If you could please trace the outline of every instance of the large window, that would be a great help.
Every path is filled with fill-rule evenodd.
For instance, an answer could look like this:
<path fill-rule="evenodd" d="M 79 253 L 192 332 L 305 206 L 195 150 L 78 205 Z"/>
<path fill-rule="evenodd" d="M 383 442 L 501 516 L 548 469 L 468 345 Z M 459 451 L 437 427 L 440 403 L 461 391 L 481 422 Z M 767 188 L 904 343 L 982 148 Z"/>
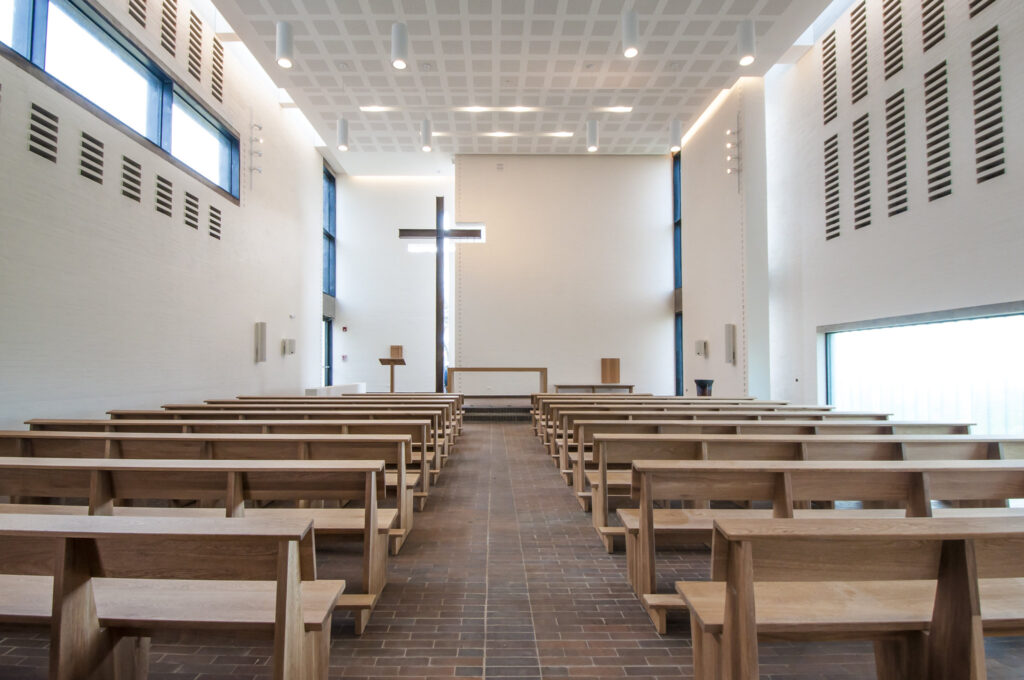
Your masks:
<path fill-rule="evenodd" d="M 896 419 L 968 422 L 976 423 L 973 432 L 980 434 L 1020 434 L 1024 429 L 1024 314 L 828 333 L 826 339 L 828 400 L 839 409 L 891 412 Z"/>
<path fill-rule="evenodd" d="M 239 191 L 238 166 L 238 139 L 167 74 L 95 10 L 83 0 L 0 0 L 0 40 L 98 107 L 202 176 L 236 197 Z"/>
<path fill-rule="evenodd" d="M 333 383 L 333 322 L 331 318 L 327 317 L 322 317 L 322 354 L 323 386 L 331 386 Z"/>
<path fill-rule="evenodd" d="M 325 166 L 323 174 L 323 292 L 332 296 L 336 296 L 336 185 L 335 178 Z"/>
<path fill-rule="evenodd" d="M 674 287 L 678 294 L 682 286 L 682 252 L 681 229 L 681 152 L 675 152 L 672 156 L 672 163 L 673 237 L 673 269 Z M 675 386 L 676 394 L 680 396 L 684 395 L 683 372 L 683 353 L 682 348 L 683 330 L 682 310 L 677 310 L 675 316 L 674 350 L 675 358 Z"/>

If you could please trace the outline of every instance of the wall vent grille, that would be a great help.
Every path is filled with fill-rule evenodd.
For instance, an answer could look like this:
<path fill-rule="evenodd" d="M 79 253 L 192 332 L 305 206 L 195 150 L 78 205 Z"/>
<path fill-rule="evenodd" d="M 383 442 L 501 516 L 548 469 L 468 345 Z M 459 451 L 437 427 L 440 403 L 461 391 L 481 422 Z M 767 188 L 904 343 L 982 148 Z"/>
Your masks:
<path fill-rule="evenodd" d="M 824 119 L 826 125 L 835 119 L 838 114 L 838 91 L 836 45 L 836 32 L 832 31 L 824 40 L 822 56 L 823 84 Z"/>
<path fill-rule="evenodd" d="M 857 103 L 868 94 L 868 49 L 866 0 L 853 10 L 851 17 L 851 68 L 852 102 Z"/>
<path fill-rule="evenodd" d="M 184 195 L 184 221 L 187 226 L 192 228 L 198 230 L 199 226 L 199 198 L 196 196 L 186 191 Z"/>
<path fill-rule="evenodd" d="M 923 43 L 924 51 L 927 51 L 942 41 L 945 37 L 945 23 L 944 0 L 922 0 L 922 11 Z"/>
<path fill-rule="evenodd" d="M 994 3 L 995 0 L 971 0 L 969 4 L 970 10 L 970 17 L 972 18 Z"/>
<path fill-rule="evenodd" d="M 838 237 L 840 233 L 840 194 L 838 133 L 827 139 L 824 145 L 825 212 L 825 239 L 829 240 Z"/>
<path fill-rule="evenodd" d="M 883 7 L 883 25 L 884 65 L 885 79 L 887 80 L 901 71 L 903 67 L 903 37 L 902 0 L 885 0 Z"/>
<path fill-rule="evenodd" d="M 104 143 L 94 137 L 83 131 L 82 134 L 80 156 L 80 175 L 99 184 L 103 184 L 104 154 Z"/>
<path fill-rule="evenodd" d="M 122 156 L 122 195 L 137 202 L 141 202 L 142 181 L 141 164 L 126 156 Z"/>
<path fill-rule="evenodd" d="M 158 175 L 156 178 L 156 211 L 169 217 L 173 217 L 173 185 L 171 181 Z"/>
<path fill-rule="evenodd" d="M 853 184 L 854 228 L 859 229 L 871 225 L 870 150 L 869 115 L 865 113 L 853 123 Z"/>
<path fill-rule="evenodd" d="M 130 16 L 139 23 L 142 27 L 146 26 L 147 5 L 145 0 L 129 0 L 128 7 L 128 11 Z"/>
<path fill-rule="evenodd" d="M 220 209 L 210 205 L 208 222 L 209 230 L 209 235 L 214 238 L 219 240 L 221 239 L 222 217 Z"/>
<path fill-rule="evenodd" d="M 222 43 L 218 38 L 214 37 L 213 42 L 211 76 L 212 74 L 211 87 L 211 92 L 214 98 L 219 102 L 223 102 L 224 70 L 224 49 Z"/>
<path fill-rule="evenodd" d="M 949 105 L 947 65 L 944 61 L 925 74 L 925 120 L 928 196 L 930 202 L 952 194 L 952 184 Z"/>
<path fill-rule="evenodd" d="M 59 117 L 32 102 L 29 123 L 28 147 L 30 151 L 56 164 L 58 147 Z"/>
<path fill-rule="evenodd" d="M 202 37 L 203 27 L 199 18 L 194 12 L 190 12 L 189 23 L 188 66 L 188 72 L 197 80 L 201 80 L 202 54 Z"/>
<path fill-rule="evenodd" d="M 176 54 L 177 22 L 177 0 L 163 0 L 161 20 L 161 46 L 173 56 Z"/>
<path fill-rule="evenodd" d="M 888 216 L 892 217 L 908 210 L 908 177 L 906 111 L 904 90 L 900 90 L 887 99 L 885 111 L 886 121 L 886 151 Z"/>
<path fill-rule="evenodd" d="M 1001 68 L 998 26 L 995 26 L 972 41 L 971 52 L 974 107 L 974 122 L 977 183 L 981 183 L 999 176 L 1005 173 L 1005 148 L 1001 77 Z"/>

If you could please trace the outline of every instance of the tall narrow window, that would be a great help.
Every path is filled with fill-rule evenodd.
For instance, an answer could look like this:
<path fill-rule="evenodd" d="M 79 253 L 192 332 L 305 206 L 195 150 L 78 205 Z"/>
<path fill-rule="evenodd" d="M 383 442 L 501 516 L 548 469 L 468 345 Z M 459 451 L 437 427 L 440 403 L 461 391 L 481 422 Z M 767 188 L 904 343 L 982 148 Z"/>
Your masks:
<path fill-rule="evenodd" d="M 323 386 L 331 386 L 333 383 L 333 320 L 329 317 L 323 317 L 322 322 L 322 357 L 323 379 Z"/>
<path fill-rule="evenodd" d="M 0 42 L 12 48 L 24 56 L 28 56 L 30 40 L 32 0 L 0 0 Z"/>
<path fill-rule="evenodd" d="M 672 157 L 673 215 L 674 222 L 673 229 L 673 255 L 674 287 L 678 297 L 682 284 L 682 254 L 681 231 L 681 152 L 675 152 Z M 675 389 L 677 395 L 682 396 L 684 392 L 683 377 L 682 326 L 682 310 L 677 308 L 675 316 L 675 332 L 674 336 L 675 362 Z"/>
<path fill-rule="evenodd" d="M 325 166 L 323 176 L 323 293 L 332 296 L 336 296 L 336 182 L 332 173 Z"/>

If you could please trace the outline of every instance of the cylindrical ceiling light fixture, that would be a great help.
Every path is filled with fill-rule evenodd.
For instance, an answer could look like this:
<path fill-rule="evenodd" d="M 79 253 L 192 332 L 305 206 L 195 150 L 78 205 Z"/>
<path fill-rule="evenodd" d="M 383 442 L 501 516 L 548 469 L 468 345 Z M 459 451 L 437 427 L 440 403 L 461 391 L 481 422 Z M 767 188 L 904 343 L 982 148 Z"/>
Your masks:
<path fill-rule="evenodd" d="M 408 59 L 408 36 L 406 24 L 402 22 L 396 22 L 392 24 L 391 39 L 391 62 L 394 68 L 402 70 L 407 69 Z"/>
<path fill-rule="evenodd" d="M 755 61 L 756 53 L 756 40 L 754 24 L 752 20 L 748 19 L 741 22 L 738 27 L 738 50 L 739 64 L 742 66 L 749 66 Z"/>
<path fill-rule="evenodd" d="M 349 151 L 349 125 L 347 119 L 343 118 L 339 118 L 337 121 L 337 147 L 339 151 Z"/>
<path fill-rule="evenodd" d="M 680 151 L 682 134 L 681 121 L 677 119 L 672 119 L 670 127 L 670 151 L 674 153 Z"/>
<path fill-rule="evenodd" d="M 292 68 L 293 64 L 293 35 L 292 28 L 289 22 L 285 21 L 278 21 L 276 25 L 276 60 L 279 66 L 286 69 Z"/>
<path fill-rule="evenodd" d="M 598 128 L 598 122 L 594 119 L 587 120 L 587 151 L 593 153 L 597 151 L 599 147 Z"/>
<path fill-rule="evenodd" d="M 639 51 L 638 46 L 638 16 L 634 9 L 627 7 L 623 12 L 621 16 L 621 23 L 623 54 L 625 58 L 633 58 L 637 56 Z"/>
<path fill-rule="evenodd" d="M 430 119 L 423 119 L 421 126 L 421 137 L 422 151 L 429 152 L 432 150 L 432 127 Z"/>

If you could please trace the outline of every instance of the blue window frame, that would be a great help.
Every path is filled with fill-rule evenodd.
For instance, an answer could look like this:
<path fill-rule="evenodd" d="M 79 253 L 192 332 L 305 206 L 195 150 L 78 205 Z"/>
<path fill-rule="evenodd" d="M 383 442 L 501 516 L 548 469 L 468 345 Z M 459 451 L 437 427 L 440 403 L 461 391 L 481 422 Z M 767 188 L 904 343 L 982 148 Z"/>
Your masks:
<path fill-rule="evenodd" d="M 682 288 L 682 253 L 681 230 L 681 152 L 675 152 L 672 156 L 673 239 L 673 258 L 674 286 L 677 291 Z M 683 334 L 682 313 L 678 311 L 675 315 L 674 351 L 675 357 L 675 386 L 676 394 L 680 396 L 684 395 L 683 372 L 683 353 L 682 348 Z"/>
<path fill-rule="evenodd" d="M 323 174 L 323 292 L 332 296 L 336 296 L 336 182 L 332 173 L 325 166 Z"/>
<path fill-rule="evenodd" d="M 322 345 L 323 355 L 322 359 L 323 367 L 323 386 L 329 386 L 333 385 L 333 320 L 329 317 L 322 317 Z"/>
<path fill-rule="evenodd" d="M 239 142 L 237 136 L 192 97 L 159 66 L 94 8 L 83 0 L 8 0 L 0 3 L 0 40 L 48 74 L 203 177 L 237 198 L 239 194 Z"/>

